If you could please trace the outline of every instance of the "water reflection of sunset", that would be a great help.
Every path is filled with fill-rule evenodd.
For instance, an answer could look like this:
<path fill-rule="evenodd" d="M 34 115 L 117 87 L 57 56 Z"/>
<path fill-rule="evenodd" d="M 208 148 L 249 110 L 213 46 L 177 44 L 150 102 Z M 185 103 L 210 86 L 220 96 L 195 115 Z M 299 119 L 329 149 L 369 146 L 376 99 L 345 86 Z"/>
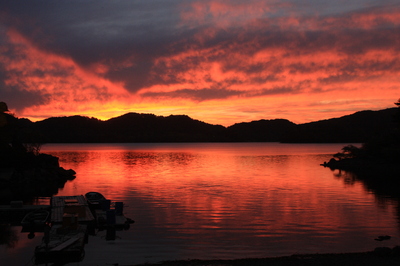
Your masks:
<path fill-rule="evenodd" d="M 61 158 L 61 164 L 68 168 L 73 168 L 77 173 L 77 178 L 61 191 L 61 195 L 82 194 L 88 191 L 99 191 L 108 197 L 118 201 L 129 201 L 128 213 L 146 217 L 155 226 L 176 232 L 175 238 L 190 239 L 194 235 L 201 235 L 206 242 L 218 237 L 234 241 L 235 235 L 241 235 L 246 239 L 256 237 L 256 242 L 271 238 L 276 240 L 291 234 L 295 243 L 300 237 L 315 241 L 322 238 L 329 243 L 336 243 L 337 239 L 347 237 L 341 234 L 351 234 L 358 240 L 373 236 L 367 236 L 369 228 L 386 228 L 395 227 L 394 223 L 387 223 L 391 214 L 376 208 L 374 196 L 366 193 L 362 185 L 357 183 L 349 187 L 333 177 L 332 173 L 321 167 L 314 167 L 329 157 L 309 154 L 313 149 L 307 148 L 306 155 L 299 152 L 287 155 L 273 155 L 267 150 L 263 153 L 258 150 L 251 156 L 248 146 L 242 147 L 244 155 L 239 155 L 238 151 L 227 146 L 222 149 L 212 149 L 208 152 L 198 147 L 189 145 L 179 149 L 168 147 L 134 150 L 114 149 L 82 151 L 52 152 Z M 346 228 L 359 227 L 360 232 L 346 232 Z"/>

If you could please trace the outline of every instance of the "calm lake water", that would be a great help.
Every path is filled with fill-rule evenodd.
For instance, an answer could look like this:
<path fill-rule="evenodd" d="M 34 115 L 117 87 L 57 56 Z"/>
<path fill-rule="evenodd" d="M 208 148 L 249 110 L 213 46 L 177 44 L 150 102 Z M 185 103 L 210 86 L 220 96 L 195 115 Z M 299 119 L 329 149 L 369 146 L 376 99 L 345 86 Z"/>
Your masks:
<path fill-rule="evenodd" d="M 117 231 L 117 240 L 105 241 L 106 232 L 102 231 L 89 238 L 89 242 L 85 247 L 86 255 L 82 262 L 69 265 L 110 265 L 114 263 L 121 265 L 158 262 L 165 260 L 188 259 L 226 259 L 279 256 L 300 253 L 321 253 L 369 251 L 379 246 L 400 246 L 399 233 L 398 200 L 375 195 L 360 181 L 356 181 L 344 172 L 332 171 L 319 165 L 341 149 L 346 144 L 289 144 L 267 143 L 192 143 L 188 144 L 48 144 L 43 147 L 42 152 L 58 156 L 62 167 L 77 171 L 76 179 L 67 183 L 57 195 L 80 195 L 90 191 L 98 191 L 114 201 L 125 202 L 124 214 L 136 221 L 128 231 Z M 41 241 L 41 234 L 29 241 L 26 233 L 19 233 L 20 227 L 13 227 L 18 239 L 14 247 L 0 246 L 0 257 L 6 265 L 31 265 L 35 246 Z M 373 239 L 381 235 L 392 235 L 392 240 L 379 242 Z"/>

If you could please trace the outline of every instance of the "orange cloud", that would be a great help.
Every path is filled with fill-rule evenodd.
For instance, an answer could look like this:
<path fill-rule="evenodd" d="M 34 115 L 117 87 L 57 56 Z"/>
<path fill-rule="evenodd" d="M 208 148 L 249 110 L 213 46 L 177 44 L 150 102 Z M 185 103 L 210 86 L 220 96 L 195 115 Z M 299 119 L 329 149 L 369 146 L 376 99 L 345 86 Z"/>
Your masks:
<path fill-rule="evenodd" d="M 126 92 L 122 84 L 104 79 L 97 75 L 96 72 L 90 71 L 81 67 L 70 58 L 46 52 L 38 49 L 22 36 L 13 30 L 7 33 L 12 43 L 19 48 L 16 52 L 15 58 L 1 57 L 5 61 L 6 69 L 9 74 L 5 81 L 5 85 L 27 91 L 34 92 L 41 95 L 43 99 L 38 104 L 34 103 L 28 104 L 26 108 L 22 111 L 23 114 L 30 111 L 34 112 L 42 110 L 52 114 L 62 114 L 79 113 L 86 110 L 92 110 L 93 107 L 101 107 L 104 103 L 114 99 L 122 98 Z M 44 117 L 47 115 L 39 115 L 39 117 Z M 32 113 L 30 116 L 35 117 Z"/>

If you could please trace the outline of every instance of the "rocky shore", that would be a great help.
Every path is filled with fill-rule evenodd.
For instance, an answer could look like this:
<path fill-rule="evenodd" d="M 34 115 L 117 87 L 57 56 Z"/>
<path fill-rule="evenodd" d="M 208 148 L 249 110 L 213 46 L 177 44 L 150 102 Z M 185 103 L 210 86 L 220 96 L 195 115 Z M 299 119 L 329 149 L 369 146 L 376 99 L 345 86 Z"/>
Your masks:
<path fill-rule="evenodd" d="M 20 160 L 17 164 L 13 164 L 9 167 L 0 167 L 0 204 L 7 204 L 13 200 L 21 200 L 28 201 L 36 197 L 42 197 L 51 196 L 57 193 L 59 188 L 62 188 L 67 181 L 75 179 L 75 171 L 62 168 L 59 164 L 58 158 L 54 156 L 46 154 L 32 155 L 34 154 L 27 154 L 24 158 L 20 158 Z"/>
<path fill-rule="evenodd" d="M 337 160 L 333 158 L 327 162 L 324 162 L 322 165 L 331 169 L 336 169 L 355 172 L 357 173 L 366 174 L 373 172 L 378 172 L 388 174 L 393 174 L 397 173 L 400 169 L 400 165 L 391 161 L 385 160 L 380 160 L 376 158 L 372 159 L 356 158 L 348 158 Z"/>
<path fill-rule="evenodd" d="M 260 258 L 256 259 L 250 258 L 246 259 L 226 260 L 186 260 L 168 261 L 155 264 L 149 264 L 135 265 L 138 266 L 150 266 L 154 265 L 161 266 L 220 266 L 259 266 L 263 265 L 274 266 L 318 266 L 322 265 L 333 266 L 355 266 L 359 265 L 366 266 L 396 266 L 400 265 L 400 247 L 395 247 L 393 248 L 378 248 L 375 250 L 370 252 L 354 253 L 328 254 L 313 254 L 295 255 L 283 257 L 269 258 Z"/>
<path fill-rule="evenodd" d="M 40 153 L 40 149 L 43 143 L 38 140 L 31 141 L 40 133 L 28 130 L 19 124 L 19 119 L 13 114 L 9 112 L 6 102 L 0 102 L 0 204 L 9 204 L 12 200 L 21 201 L 28 201 L 38 197 L 42 197 L 51 196 L 57 193 L 59 188 L 62 188 L 67 181 L 74 179 L 76 173 L 72 170 L 66 170 L 59 166 L 58 158 L 54 156 Z"/>
<path fill-rule="evenodd" d="M 394 163 L 390 161 L 376 159 L 372 160 L 359 158 L 349 158 L 338 160 L 332 158 L 329 162 L 325 162 L 321 165 L 329 168 L 332 170 L 337 170 L 344 171 L 353 176 L 354 179 L 362 182 L 369 190 L 374 191 L 377 195 L 388 196 L 393 198 L 400 199 L 400 177 L 399 179 L 400 166 L 398 163 Z"/>

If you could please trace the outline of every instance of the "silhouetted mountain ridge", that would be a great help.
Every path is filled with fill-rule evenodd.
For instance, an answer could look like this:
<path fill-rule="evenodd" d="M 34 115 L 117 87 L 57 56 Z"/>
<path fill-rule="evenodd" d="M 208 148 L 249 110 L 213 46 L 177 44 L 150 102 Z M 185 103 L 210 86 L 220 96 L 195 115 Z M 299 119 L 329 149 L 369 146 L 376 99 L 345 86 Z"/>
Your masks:
<path fill-rule="evenodd" d="M 396 107 L 377 111 L 366 110 L 357 112 L 353 114 L 335 118 L 302 124 L 298 125 L 298 131 L 296 135 L 287 141 L 298 142 L 320 142 L 353 143 L 358 142 L 363 143 L 382 134 L 383 133 L 392 130 L 395 126 L 394 117 L 398 111 Z"/>
<path fill-rule="evenodd" d="M 297 125 L 289 120 L 283 119 L 279 119 L 267 120 L 264 119 L 256 121 L 237 123 L 227 128 L 230 136 L 234 139 L 240 139 L 240 141 L 251 142 L 262 142 L 266 141 L 275 142 L 279 142 L 291 137 L 290 136 L 296 131 Z"/>
<path fill-rule="evenodd" d="M 104 121 L 83 116 L 54 117 L 36 122 L 32 122 L 26 119 L 20 119 L 20 126 L 25 128 L 21 137 L 22 141 L 36 141 L 46 143 L 86 143 L 151 142 L 324 142 L 353 143 L 363 142 L 392 128 L 394 123 L 392 117 L 396 113 L 397 107 L 378 111 L 362 111 L 346 116 L 302 124 L 297 124 L 285 119 L 262 120 L 238 123 L 228 127 L 210 124 L 193 119 L 186 115 L 157 116 L 153 114 L 129 113 Z"/>

